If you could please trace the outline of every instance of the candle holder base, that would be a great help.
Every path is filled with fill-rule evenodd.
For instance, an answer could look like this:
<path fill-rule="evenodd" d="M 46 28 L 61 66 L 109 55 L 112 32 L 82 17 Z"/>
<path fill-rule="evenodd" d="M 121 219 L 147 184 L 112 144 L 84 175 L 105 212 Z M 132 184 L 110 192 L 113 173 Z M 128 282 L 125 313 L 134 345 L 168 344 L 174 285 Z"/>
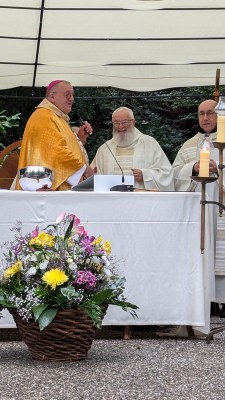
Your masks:
<path fill-rule="evenodd" d="M 194 176 L 191 176 L 191 179 L 199 183 L 205 184 L 214 182 L 219 178 L 215 177 L 210 177 L 212 176 L 208 177 Z"/>
<path fill-rule="evenodd" d="M 225 143 L 223 142 L 217 142 L 213 141 L 212 143 L 215 148 L 222 149 L 222 151 L 225 147 Z"/>
<path fill-rule="evenodd" d="M 213 338 L 214 334 L 220 333 L 221 332 L 225 330 L 225 325 L 224 323 L 220 323 L 220 326 L 218 326 L 215 328 L 210 329 L 210 332 L 207 334 L 206 339 L 205 338 L 207 344 L 211 343 L 210 342 Z"/>

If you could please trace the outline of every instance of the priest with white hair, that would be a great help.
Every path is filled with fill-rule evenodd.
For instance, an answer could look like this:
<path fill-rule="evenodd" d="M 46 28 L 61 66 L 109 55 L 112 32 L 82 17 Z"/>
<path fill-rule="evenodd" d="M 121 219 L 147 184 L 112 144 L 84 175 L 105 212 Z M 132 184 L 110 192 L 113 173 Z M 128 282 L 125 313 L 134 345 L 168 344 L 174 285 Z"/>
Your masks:
<path fill-rule="evenodd" d="M 166 155 L 158 143 L 154 138 L 139 131 L 135 126 L 135 118 L 132 110 L 126 107 L 120 107 L 113 112 L 112 117 L 113 131 L 112 133 L 113 137 L 101 146 L 97 151 L 94 159 L 91 164 L 91 167 L 94 168 L 97 174 L 110 175 L 117 175 L 121 174 L 121 169 L 125 175 L 134 175 L 134 186 L 136 189 L 170 191 L 174 191 L 173 174 L 173 169 Z"/>

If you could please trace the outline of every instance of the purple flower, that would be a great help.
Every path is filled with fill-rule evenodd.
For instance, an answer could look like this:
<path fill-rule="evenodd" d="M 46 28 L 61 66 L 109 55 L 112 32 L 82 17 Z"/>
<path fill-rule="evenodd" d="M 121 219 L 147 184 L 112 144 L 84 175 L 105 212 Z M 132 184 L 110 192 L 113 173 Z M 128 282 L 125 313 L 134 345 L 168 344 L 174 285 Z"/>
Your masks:
<path fill-rule="evenodd" d="M 94 253 L 94 249 L 92 244 L 93 240 L 93 237 L 86 236 L 86 237 L 81 240 L 81 245 L 85 252 L 89 255 L 95 254 Z"/>
<path fill-rule="evenodd" d="M 96 286 L 96 276 L 89 271 L 80 270 L 82 271 L 78 271 L 76 281 L 75 279 L 75 284 L 82 285 L 84 285 L 86 289 L 90 289 Z"/>

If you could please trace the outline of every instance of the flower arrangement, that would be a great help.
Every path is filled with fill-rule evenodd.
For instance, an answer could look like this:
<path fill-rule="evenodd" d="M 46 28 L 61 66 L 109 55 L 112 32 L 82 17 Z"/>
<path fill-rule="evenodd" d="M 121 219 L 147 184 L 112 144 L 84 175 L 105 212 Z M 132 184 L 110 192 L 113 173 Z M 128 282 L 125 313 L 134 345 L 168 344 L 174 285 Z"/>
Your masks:
<path fill-rule="evenodd" d="M 51 323 L 60 309 L 81 308 L 91 317 L 95 326 L 100 327 L 105 307 L 109 304 L 120 306 L 126 311 L 130 311 L 135 318 L 137 306 L 126 301 L 124 294 L 124 286 L 125 278 L 119 276 L 116 265 L 111 254 L 111 246 L 109 241 L 104 242 L 102 237 L 89 236 L 85 230 L 80 224 L 79 218 L 74 215 L 62 212 L 55 223 L 40 231 L 38 226 L 30 233 L 23 236 L 22 231 L 22 223 L 18 222 L 13 226 L 14 240 L 5 244 L 7 251 L 3 253 L 4 257 L 0 267 L 0 308 L 13 309 L 25 320 L 33 318 L 37 321 L 41 331 Z"/>

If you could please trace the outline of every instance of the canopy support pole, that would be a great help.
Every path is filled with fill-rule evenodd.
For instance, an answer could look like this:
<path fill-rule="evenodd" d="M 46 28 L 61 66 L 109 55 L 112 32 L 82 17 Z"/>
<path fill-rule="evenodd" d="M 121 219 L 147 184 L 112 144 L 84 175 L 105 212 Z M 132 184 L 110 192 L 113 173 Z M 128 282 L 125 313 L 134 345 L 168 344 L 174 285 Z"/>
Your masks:
<path fill-rule="evenodd" d="M 40 15 L 39 28 L 38 36 L 37 41 L 36 55 L 35 58 L 34 71 L 32 87 L 32 96 L 34 96 L 34 91 L 36 79 L 37 70 L 39 54 L 40 44 L 41 39 L 42 25 L 43 18 L 44 6 L 45 0 L 42 0 Z"/>

